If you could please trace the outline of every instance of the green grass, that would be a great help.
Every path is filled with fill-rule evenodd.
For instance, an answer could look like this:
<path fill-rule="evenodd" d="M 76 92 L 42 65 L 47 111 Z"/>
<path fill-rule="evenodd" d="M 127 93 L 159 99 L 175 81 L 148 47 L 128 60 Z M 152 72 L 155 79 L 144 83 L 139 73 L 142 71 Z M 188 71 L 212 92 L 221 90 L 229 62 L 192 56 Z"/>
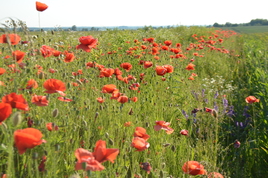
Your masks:
<path fill-rule="evenodd" d="M 239 33 L 261 33 L 268 32 L 268 26 L 239 26 L 235 27 L 221 27 L 221 29 L 226 30 L 231 30 L 235 31 Z"/>

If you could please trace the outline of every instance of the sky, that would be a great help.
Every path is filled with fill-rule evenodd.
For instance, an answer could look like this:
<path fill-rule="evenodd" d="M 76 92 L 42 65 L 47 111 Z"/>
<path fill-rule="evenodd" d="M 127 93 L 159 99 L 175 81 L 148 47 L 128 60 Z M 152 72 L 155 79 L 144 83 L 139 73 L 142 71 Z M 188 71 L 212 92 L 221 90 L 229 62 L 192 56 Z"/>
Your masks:
<path fill-rule="evenodd" d="M 192 25 L 212 25 L 216 22 L 220 24 L 225 24 L 226 22 L 235 23 L 248 23 L 250 20 L 259 18 L 262 19 L 268 19 L 267 6 L 267 0 L 256 0 L 252 1 L 238 0 L 225 0 L 221 1 L 217 0 L 136 0 L 45 0 L 39 1 L 48 5 L 48 9 L 42 12 L 38 12 L 35 7 L 35 0 L 0 0 L 0 4 L 1 8 L 0 13 L 0 23 L 4 23 L 9 17 L 15 20 L 19 19 L 26 23 L 28 27 L 39 27 L 39 17 L 40 19 L 40 27 L 70 27 L 74 25 L 79 26 L 100 26 L 104 27 L 111 26 L 164 26 L 168 25 L 172 26 L 181 25 L 187 26 Z"/>

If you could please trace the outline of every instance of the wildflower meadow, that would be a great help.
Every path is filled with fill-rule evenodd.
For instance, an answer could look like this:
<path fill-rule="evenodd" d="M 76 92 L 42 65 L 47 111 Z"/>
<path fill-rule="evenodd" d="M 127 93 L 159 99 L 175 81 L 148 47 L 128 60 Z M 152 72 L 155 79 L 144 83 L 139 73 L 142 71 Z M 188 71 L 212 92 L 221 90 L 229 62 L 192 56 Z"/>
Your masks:
<path fill-rule="evenodd" d="M 189 27 L 183 26 L 157 29 L 149 28 L 134 30 L 115 30 L 81 32 L 65 31 L 61 30 L 30 32 L 25 24 L 18 20 L 10 19 L 0 28 L 0 98 L 0 178 L 42 178 L 49 177 L 84 178 L 88 177 L 123 178 L 186 178 L 190 177 L 223 178 L 251 178 L 266 177 L 268 173 L 268 139 L 267 135 L 268 121 L 268 72 L 267 33 L 241 34 L 228 30 L 193 26 Z M 48 6 L 37 1 L 35 10 L 44 13 Z"/>

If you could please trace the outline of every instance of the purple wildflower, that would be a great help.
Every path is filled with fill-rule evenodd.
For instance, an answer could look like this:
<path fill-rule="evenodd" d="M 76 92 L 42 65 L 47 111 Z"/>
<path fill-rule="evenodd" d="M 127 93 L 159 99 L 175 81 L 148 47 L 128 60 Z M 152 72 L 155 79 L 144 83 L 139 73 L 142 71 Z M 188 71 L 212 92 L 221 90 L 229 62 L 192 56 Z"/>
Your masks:
<path fill-rule="evenodd" d="M 217 90 L 214 96 L 215 100 L 219 95 L 219 94 Z"/>
<path fill-rule="evenodd" d="M 186 119 L 190 118 L 189 117 L 186 112 L 187 111 L 182 110 L 182 112 Z"/>

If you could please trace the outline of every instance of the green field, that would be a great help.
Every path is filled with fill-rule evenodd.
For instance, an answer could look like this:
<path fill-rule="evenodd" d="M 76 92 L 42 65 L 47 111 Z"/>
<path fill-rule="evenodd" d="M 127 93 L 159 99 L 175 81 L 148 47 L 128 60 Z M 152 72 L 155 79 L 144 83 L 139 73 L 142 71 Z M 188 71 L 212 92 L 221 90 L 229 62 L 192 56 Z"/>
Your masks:
<path fill-rule="evenodd" d="M 238 34 L 233 31 L 199 27 L 179 27 L 167 29 L 112 30 L 96 32 L 70 32 L 66 31 L 30 32 L 25 27 L 23 32 L 18 32 L 8 25 L 1 35 L 0 89 L 2 100 L 0 104 L 0 175 L 16 178 L 75 177 L 127 178 L 156 177 L 170 178 L 211 177 L 215 171 L 226 178 L 252 178 L 265 177 L 268 173 L 268 139 L 267 135 L 268 121 L 268 103 L 267 47 L 268 37 L 267 33 L 246 34 L 246 29 Z M 199 165 L 186 166 L 188 161 L 197 161 Z M 10 34 L 18 34 L 20 37 L 13 35 L 6 38 Z"/>
<path fill-rule="evenodd" d="M 239 26 L 235 27 L 221 27 L 221 29 L 226 30 L 231 30 L 235 31 L 239 33 L 263 33 L 268 32 L 268 26 Z"/>

